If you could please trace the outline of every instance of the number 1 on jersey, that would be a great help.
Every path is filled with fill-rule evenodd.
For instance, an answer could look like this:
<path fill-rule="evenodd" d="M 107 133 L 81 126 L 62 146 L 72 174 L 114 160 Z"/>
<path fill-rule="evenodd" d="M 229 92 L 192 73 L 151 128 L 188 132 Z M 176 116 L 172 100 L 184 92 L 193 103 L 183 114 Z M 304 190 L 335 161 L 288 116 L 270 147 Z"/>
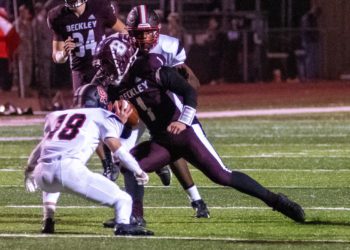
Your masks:
<path fill-rule="evenodd" d="M 137 97 L 136 100 L 137 103 L 140 108 L 144 111 L 146 111 L 148 116 L 151 121 L 155 121 L 156 119 L 156 118 L 151 108 L 146 106 L 146 105 L 142 99 L 141 97 Z"/>

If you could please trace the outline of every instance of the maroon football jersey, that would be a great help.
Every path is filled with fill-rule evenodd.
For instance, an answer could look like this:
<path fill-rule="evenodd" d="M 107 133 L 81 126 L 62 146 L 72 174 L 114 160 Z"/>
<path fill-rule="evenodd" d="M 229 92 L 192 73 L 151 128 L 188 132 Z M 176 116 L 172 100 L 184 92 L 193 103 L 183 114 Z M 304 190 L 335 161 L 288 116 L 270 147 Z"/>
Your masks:
<path fill-rule="evenodd" d="M 105 36 L 105 29 L 113 27 L 117 20 L 116 14 L 114 8 L 108 0 L 89 0 L 86 4 L 86 8 L 83 14 L 78 17 L 68 8 L 63 5 L 58 6 L 49 11 L 48 16 L 48 24 L 53 33 L 53 40 L 60 41 L 64 41 L 69 37 L 73 38 L 76 44 L 76 47 L 71 56 L 71 69 L 79 71 L 80 70 L 91 67 L 94 53 L 97 45 Z"/>
<path fill-rule="evenodd" d="M 110 100 L 121 99 L 129 100 L 136 108 L 141 119 L 145 124 L 153 136 L 160 133 L 164 133 L 168 125 L 173 121 L 177 121 L 182 111 L 183 105 L 187 105 L 196 108 L 197 103 L 196 92 L 178 73 L 176 69 L 167 67 L 163 67 L 158 71 L 162 64 L 161 62 L 166 60 L 162 55 L 151 53 L 138 58 L 133 65 L 129 72 L 129 76 L 127 80 L 117 88 L 110 86 L 108 92 Z M 197 117 L 192 123 L 198 123 Z M 157 71 L 159 77 L 157 80 Z"/>

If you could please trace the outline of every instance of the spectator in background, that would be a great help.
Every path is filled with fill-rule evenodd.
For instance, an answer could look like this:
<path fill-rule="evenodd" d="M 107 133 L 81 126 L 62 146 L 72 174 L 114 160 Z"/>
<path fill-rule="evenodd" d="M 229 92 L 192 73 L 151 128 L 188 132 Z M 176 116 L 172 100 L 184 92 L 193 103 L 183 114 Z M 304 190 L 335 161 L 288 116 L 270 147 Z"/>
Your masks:
<path fill-rule="evenodd" d="M 174 13 L 170 13 L 167 18 L 168 23 L 167 26 L 167 32 L 166 34 L 172 37 L 179 39 L 179 41 L 185 44 L 185 40 L 184 36 L 185 34 L 185 30 L 182 25 L 181 22 L 180 17 L 178 13 L 172 12 Z"/>
<path fill-rule="evenodd" d="M 212 66 L 207 69 L 211 72 L 209 72 L 209 83 L 212 85 L 219 83 L 221 77 L 220 74 L 221 65 L 222 61 L 223 49 L 223 42 L 225 38 L 225 34 L 220 31 L 220 26 L 218 21 L 215 17 L 211 17 L 209 20 L 208 27 L 206 31 L 206 34 L 205 45 L 208 50 L 208 57 L 209 61 Z"/>
<path fill-rule="evenodd" d="M 242 70 L 239 61 L 240 61 L 240 57 L 242 42 L 241 34 L 238 27 L 239 25 L 239 20 L 235 19 L 231 19 L 231 26 L 226 35 L 226 39 L 224 41 L 225 53 L 223 53 L 221 72 L 222 77 L 225 82 L 234 82 L 241 81 L 240 74 Z"/>
<path fill-rule="evenodd" d="M 267 71 L 264 66 L 266 65 L 266 61 L 267 55 L 266 57 L 265 39 L 266 35 L 265 26 L 265 22 L 262 16 L 257 16 L 252 20 L 253 40 L 254 47 L 253 50 L 253 78 L 252 76 L 253 81 L 259 81 L 257 82 L 263 81 L 266 77 L 263 73 Z"/>
<path fill-rule="evenodd" d="M 319 78 L 319 66 L 320 52 L 319 48 L 320 44 L 320 36 L 318 28 L 318 20 L 321 13 L 321 8 L 317 6 L 313 6 L 307 13 L 302 16 L 301 23 L 301 27 L 302 31 L 301 35 L 303 48 L 305 51 L 305 78 L 309 80 Z"/>
<path fill-rule="evenodd" d="M 52 72 L 53 68 L 51 56 L 52 47 L 51 40 L 51 34 L 46 21 L 47 17 L 47 12 L 43 4 L 38 1 L 35 5 L 35 16 L 32 23 L 33 31 L 34 55 L 34 67 L 35 81 L 39 96 L 39 102 L 41 110 L 51 111 L 53 109 L 52 104 L 51 97 L 51 88 Z"/>
<path fill-rule="evenodd" d="M 32 15 L 29 9 L 24 5 L 19 6 L 19 17 L 14 21 L 14 25 L 16 28 L 21 40 L 21 42 L 15 54 L 14 67 L 14 83 L 19 87 L 22 82 L 24 90 L 24 97 L 31 97 L 32 95 L 30 88 L 31 83 L 32 79 L 33 67 L 33 32 L 31 23 Z"/>
<path fill-rule="evenodd" d="M 0 8 L 0 67 L 1 71 L 0 76 L 0 88 L 5 91 L 10 91 L 12 87 L 12 78 L 10 70 L 10 62 L 12 58 L 14 52 L 18 46 L 20 41 L 19 37 L 14 27 L 10 22 L 6 11 L 4 8 Z"/>

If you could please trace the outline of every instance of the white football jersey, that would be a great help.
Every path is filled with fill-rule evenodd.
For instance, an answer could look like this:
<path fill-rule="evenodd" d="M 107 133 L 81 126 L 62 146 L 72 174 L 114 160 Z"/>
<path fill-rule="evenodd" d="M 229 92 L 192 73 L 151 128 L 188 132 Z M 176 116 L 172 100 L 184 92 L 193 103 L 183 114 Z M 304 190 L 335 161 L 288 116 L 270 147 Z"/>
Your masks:
<path fill-rule="evenodd" d="M 46 161 L 60 157 L 68 157 L 81 160 L 85 164 L 94 152 L 101 139 L 102 141 L 107 137 L 112 137 L 119 138 L 123 129 L 123 125 L 114 114 L 106 110 L 99 108 L 84 108 L 80 109 L 72 109 L 61 111 L 56 111 L 49 114 L 46 118 L 44 130 L 45 137 L 44 138 L 41 145 L 41 152 L 39 161 Z"/>
<path fill-rule="evenodd" d="M 150 51 L 150 53 L 154 53 L 163 55 L 166 60 L 165 65 L 165 66 L 172 67 L 182 64 L 183 64 L 186 59 L 186 53 L 184 48 L 180 44 L 179 40 L 176 38 L 169 36 L 161 34 L 159 36 L 158 42 L 155 47 L 153 47 Z"/>

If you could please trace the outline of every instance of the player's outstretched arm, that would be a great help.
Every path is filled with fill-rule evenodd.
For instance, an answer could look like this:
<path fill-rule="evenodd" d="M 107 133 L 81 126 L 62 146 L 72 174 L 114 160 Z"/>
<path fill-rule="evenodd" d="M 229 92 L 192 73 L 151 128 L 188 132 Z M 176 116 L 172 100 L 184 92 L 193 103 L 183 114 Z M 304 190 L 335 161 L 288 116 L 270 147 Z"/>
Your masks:
<path fill-rule="evenodd" d="M 31 192 L 35 192 L 37 189 L 37 185 L 35 181 L 33 176 L 33 172 L 37 164 L 39 157 L 40 157 L 41 147 L 42 142 L 40 142 L 34 149 L 31 153 L 28 160 L 27 166 L 24 171 L 24 182 L 26 190 L 26 191 Z"/>
<path fill-rule="evenodd" d="M 144 185 L 148 183 L 149 179 L 148 175 L 141 169 L 138 163 L 135 159 L 129 152 L 126 148 L 122 146 L 119 139 L 112 137 L 107 137 L 104 142 L 109 148 L 113 154 L 114 157 L 119 159 L 124 167 L 133 172 L 139 185 Z"/>

